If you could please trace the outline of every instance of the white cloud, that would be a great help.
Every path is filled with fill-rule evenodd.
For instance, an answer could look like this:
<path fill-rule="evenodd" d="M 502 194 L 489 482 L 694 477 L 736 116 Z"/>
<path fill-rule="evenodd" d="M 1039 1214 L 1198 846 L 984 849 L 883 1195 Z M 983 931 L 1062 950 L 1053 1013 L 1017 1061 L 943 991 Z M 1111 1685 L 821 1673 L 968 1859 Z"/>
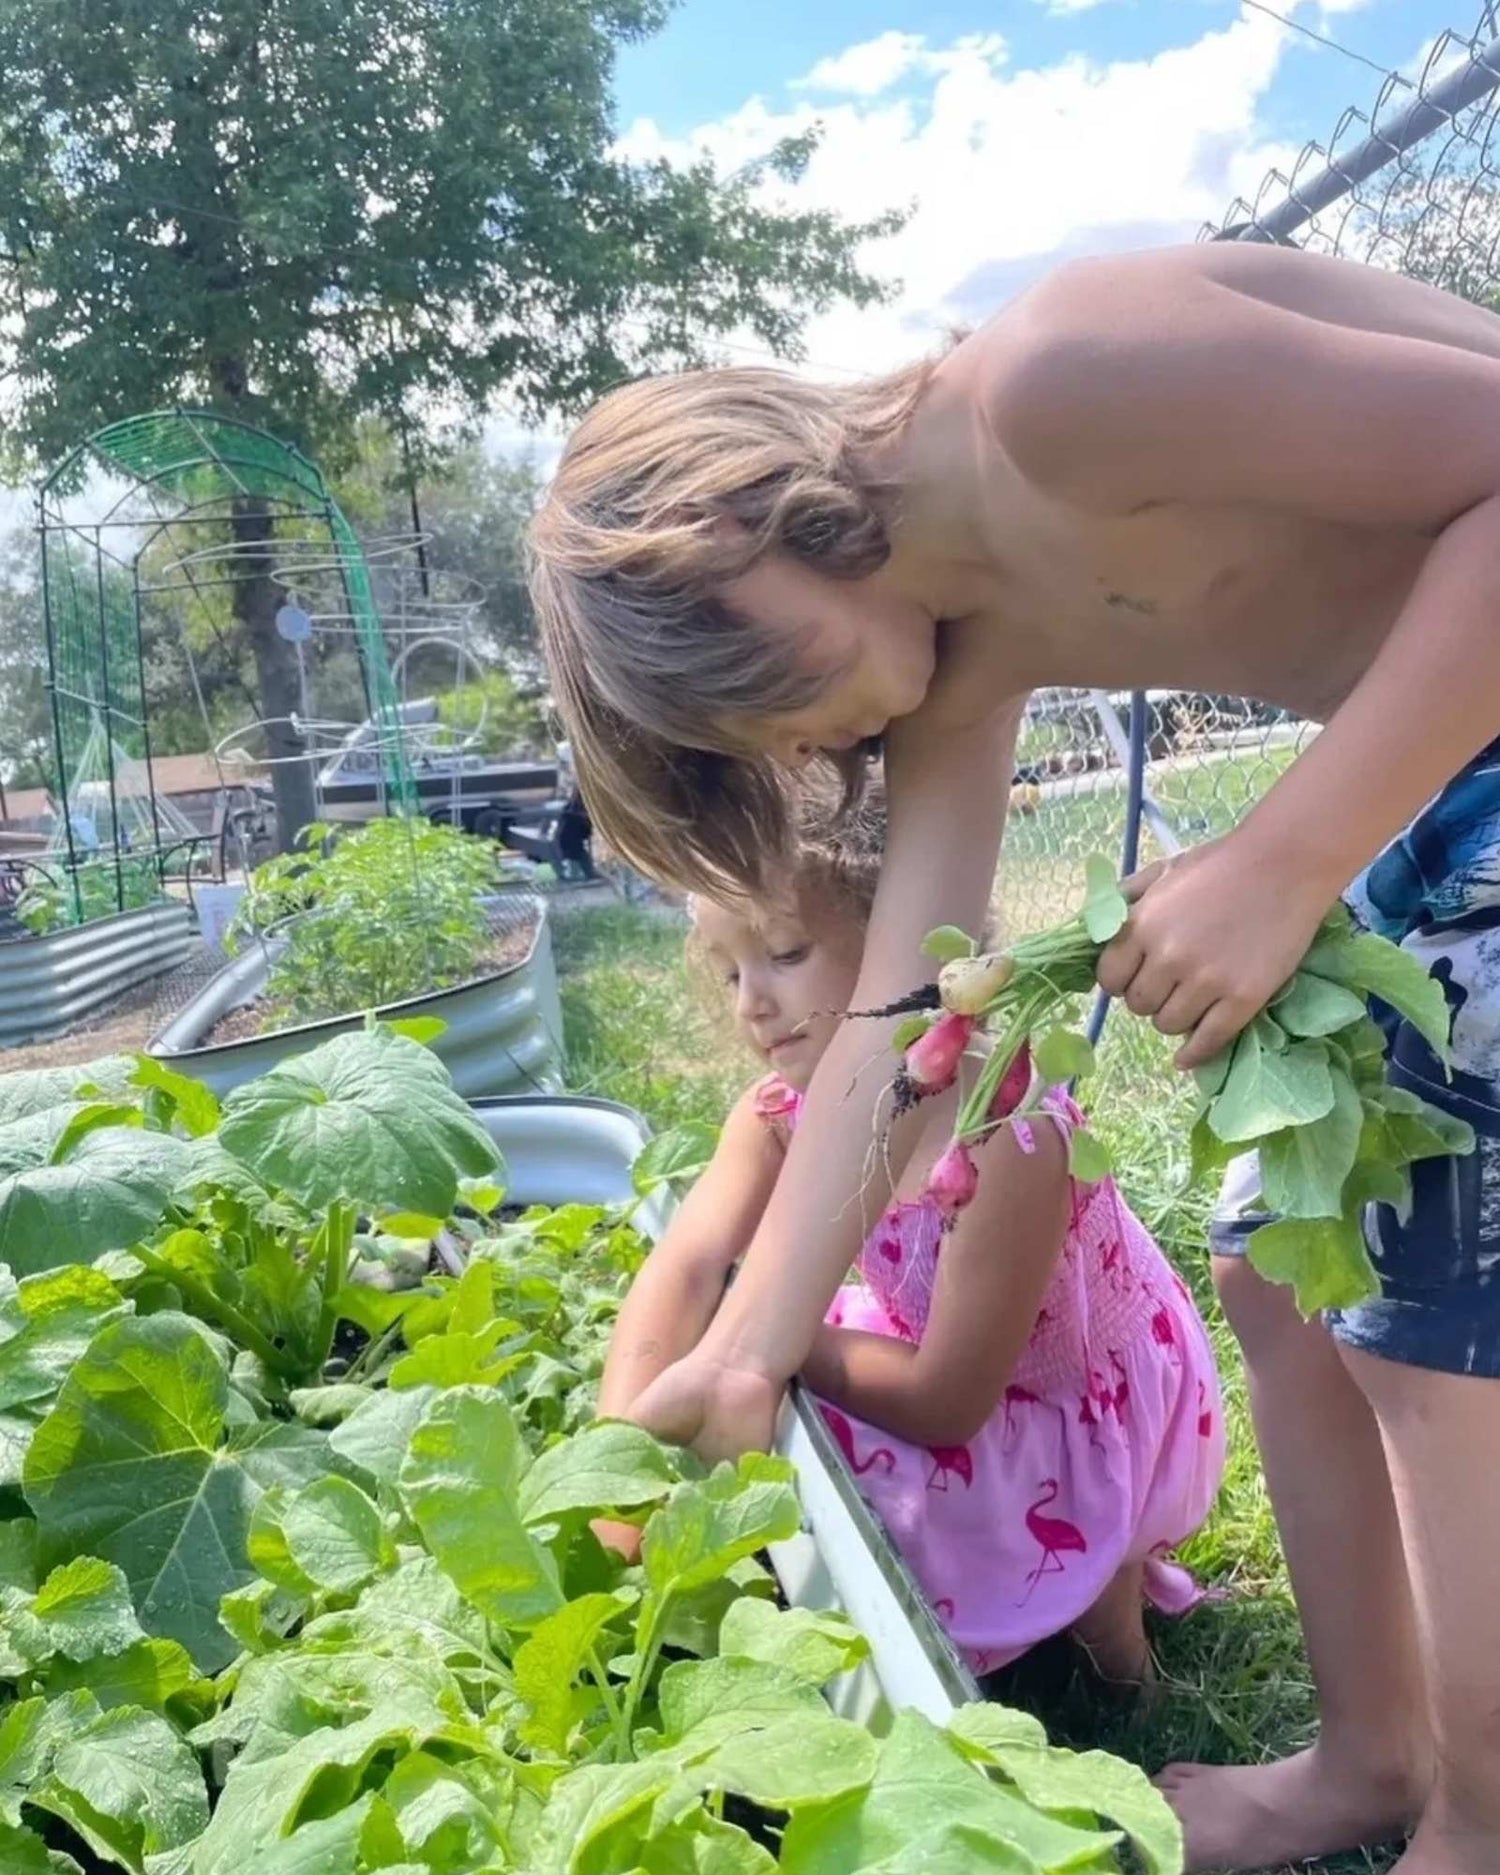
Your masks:
<path fill-rule="evenodd" d="M 819 62 L 805 76 L 792 80 L 792 90 L 866 98 L 878 97 L 912 74 L 936 76 L 971 58 L 995 65 L 1006 57 L 1006 41 L 999 33 L 965 35 L 943 51 L 931 49 L 923 35 L 889 31 Z M 1085 0 L 1085 4 L 1096 4 L 1098 0 Z"/>
<path fill-rule="evenodd" d="M 1078 54 L 1038 70 L 1002 65 L 991 41 L 936 46 L 914 35 L 887 35 L 827 64 L 844 71 L 846 95 L 826 104 L 800 98 L 783 110 L 758 99 L 678 140 L 647 119 L 631 125 L 621 144 L 630 154 L 678 159 L 705 151 L 732 170 L 779 139 L 821 123 L 824 137 L 801 183 L 771 193 L 859 220 L 909 202 L 915 210 L 904 231 L 865 256 L 871 268 L 903 283 L 892 306 L 862 311 L 839 309 L 811 323 L 806 344 L 811 363 L 851 370 L 883 369 L 934 343 L 950 324 L 979 319 L 1062 256 L 1187 239 L 1292 152 L 1267 141 L 1257 125 L 1257 110 L 1288 43 L 1284 27 L 1248 11 L 1229 25 L 1148 59 L 1101 63 Z M 885 47 L 883 66 L 869 48 Z"/>

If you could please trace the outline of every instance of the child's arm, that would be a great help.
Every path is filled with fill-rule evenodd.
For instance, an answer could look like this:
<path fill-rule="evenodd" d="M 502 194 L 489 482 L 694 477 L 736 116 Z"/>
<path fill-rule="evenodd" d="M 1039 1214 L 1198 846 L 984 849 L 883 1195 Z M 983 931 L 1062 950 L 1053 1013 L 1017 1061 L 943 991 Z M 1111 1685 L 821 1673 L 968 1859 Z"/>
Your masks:
<path fill-rule="evenodd" d="M 1068 1148 L 1053 1124 L 1033 1121 L 1034 1150 L 1025 1153 L 1007 1126 L 976 1152 L 981 1171 L 976 1195 L 942 1245 L 929 1319 L 919 1346 L 884 1336 L 823 1326 L 801 1377 L 818 1395 L 900 1438 L 926 1445 L 960 1445 L 975 1435 L 994 1411 L 1027 1343 L 1054 1272 L 1069 1218 Z"/>
<path fill-rule="evenodd" d="M 774 1185 L 784 1156 L 780 1141 L 756 1111 L 753 1090 L 742 1097 L 728 1116 L 711 1162 L 685 1198 L 662 1239 L 641 1268 L 619 1312 L 600 1386 L 598 1408 L 601 1417 L 621 1417 L 664 1369 L 696 1346 L 723 1298 L 728 1271 L 745 1250 Z"/>
<path fill-rule="evenodd" d="M 1326 727 L 1232 834 L 1173 863 L 1146 891 L 1100 972 L 1101 983 L 1168 1034 L 1191 1035 L 1179 1063 L 1197 1066 L 1230 1040 L 1295 968 L 1322 915 L 1351 879 L 1500 728 L 1500 618 L 1494 571 L 1500 560 L 1500 358 L 1392 330 L 1363 328 L 1320 315 L 1310 284 L 1298 289 L 1304 308 L 1274 303 L 1269 273 L 1232 285 L 1179 254 L 1066 269 L 1032 298 L 1029 333 L 979 367 L 977 394 L 1006 453 L 1036 485 L 1084 510 L 1123 516 L 1160 503 L 1260 509 L 1429 538 L 1433 543 L 1394 623 L 1360 669 L 1364 645 L 1309 643 L 1303 656 L 1335 695 L 1354 678 Z"/>
<path fill-rule="evenodd" d="M 890 1049 L 894 1021 L 854 1021 L 842 1024 L 817 1068 L 787 1160 L 732 1290 L 697 1349 L 637 1401 L 632 1415 L 662 1436 L 694 1444 L 710 1458 L 769 1444 L 781 1389 L 805 1360 L 821 1318 L 910 1152 L 917 1116 L 894 1129 L 888 1152 L 873 1150 L 883 1118 L 882 1094 L 895 1064 Z M 853 1007 L 879 1007 L 906 993 L 936 971 L 919 949 L 928 930 L 946 922 L 977 931 L 988 913 L 1024 698 L 1016 697 L 979 722 L 964 722 L 962 704 L 976 689 L 972 678 L 945 683 L 942 670 L 927 703 L 887 733 L 886 771 L 889 812 L 886 852 Z"/>

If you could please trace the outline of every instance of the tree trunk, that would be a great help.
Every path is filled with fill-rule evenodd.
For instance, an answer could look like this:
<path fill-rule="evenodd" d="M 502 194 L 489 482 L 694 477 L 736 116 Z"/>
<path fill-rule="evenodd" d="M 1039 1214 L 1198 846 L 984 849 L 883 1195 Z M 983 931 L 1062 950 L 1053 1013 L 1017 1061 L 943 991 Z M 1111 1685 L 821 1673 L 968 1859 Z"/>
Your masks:
<path fill-rule="evenodd" d="M 280 851 L 290 851 L 301 829 L 316 818 L 314 774 L 305 738 L 297 733 L 290 719 L 302 710 L 296 649 L 276 631 L 276 614 L 287 594 L 272 573 L 275 557 L 273 516 L 264 500 L 241 498 L 234 504 L 231 525 L 236 548 L 233 612 L 252 649 L 261 711 L 265 720 Z"/>

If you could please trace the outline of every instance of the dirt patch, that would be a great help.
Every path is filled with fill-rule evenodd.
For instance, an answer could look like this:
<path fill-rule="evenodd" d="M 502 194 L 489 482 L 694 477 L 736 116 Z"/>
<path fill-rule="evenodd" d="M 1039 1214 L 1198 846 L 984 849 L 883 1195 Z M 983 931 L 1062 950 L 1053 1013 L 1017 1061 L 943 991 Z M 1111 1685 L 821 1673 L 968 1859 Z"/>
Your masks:
<path fill-rule="evenodd" d="M 173 971 L 132 988 L 109 1005 L 85 1018 L 80 1024 L 57 1038 L 0 1050 L 0 1073 L 77 1065 L 105 1055 L 139 1051 L 177 1008 L 206 983 L 223 963 L 223 957 L 208 946 L 201 946 Z"/>
<path fill-rule="evenodd" d="M 264 997 L 248 1005 L 228 1012 L 197 1046 L 216 1047 L 275 1033 L 285 1025 L 275 1007 Z M 512 924 L 493 934 L 474 973 L 474 978 L 494 974 L 524 962 L 534 942 L 535 923 Z"/>

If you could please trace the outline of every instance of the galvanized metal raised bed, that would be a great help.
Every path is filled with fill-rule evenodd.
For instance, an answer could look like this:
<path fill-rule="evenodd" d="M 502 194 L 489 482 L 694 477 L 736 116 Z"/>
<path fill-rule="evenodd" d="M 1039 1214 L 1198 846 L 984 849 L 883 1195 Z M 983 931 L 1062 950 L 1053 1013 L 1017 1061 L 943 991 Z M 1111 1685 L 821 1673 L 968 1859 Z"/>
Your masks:
<path fill-rule="evenodd" d="M 377 1013 L 388 1018 L 437 1017 L 447 1026 L 432 1045 L 464 1098 L 523 1092 L 553 1092 L 563 1085 L 562 1022 L 548 910 L 541 898 L 524 902 L 536 919 L 531 948 L 522 961 L 455 987 L 386 1006 Z M 148 1044 L 148 1053 L 167 1059 L 220 1094 L 270 1070 L 282 1061 L 362 1025 L 363 1011 L 239 1040 L 210 1045 L 206 1039 L 224 1016 L 257 1000 L 278 950 L 274 941 L 247 951 L 215 975 Z"/>
<path fill-rule="evenodd" d="M 130 988 L 167 972 L 186 959 L 196 939 L 188 907 L 177 902 L 163 901 L 41 936 L 9 939 L 0 944 L 0 1048 L 45 1040 L 65 1031 Z"/>
<path fill-rule="evenodd" d="M 771 1559 L 783 1592 L 791 1605 L 845 1612 L 871 1641 L 872 1660 L 831 1688 L 831 1702 L 843 1715 L 877 1725 L 896 1708 L 914 1708 L 941 1725 L 958 1705 L 980 1698 L 979 1689 L 906 1569 L 880 1522 L 865 1504 L 815 1405 L 793 1389 L 778 1429 L 778 1449 L 797 1465 L 805 1528 L 797 1537 L 772 1549 Z M 482 1100 L 472 1104 L 507 1160 L 509 1198 L 519 1204 L 612 1203 L 632 1198 L 631 1165 L 650 1132 L 640 1115 L 609 1102 L 565 1097 Z M 637 1212 L 636 1223 L 654 1241 L 670 1218 L 670 1201 L 655 1196 Z"/>

